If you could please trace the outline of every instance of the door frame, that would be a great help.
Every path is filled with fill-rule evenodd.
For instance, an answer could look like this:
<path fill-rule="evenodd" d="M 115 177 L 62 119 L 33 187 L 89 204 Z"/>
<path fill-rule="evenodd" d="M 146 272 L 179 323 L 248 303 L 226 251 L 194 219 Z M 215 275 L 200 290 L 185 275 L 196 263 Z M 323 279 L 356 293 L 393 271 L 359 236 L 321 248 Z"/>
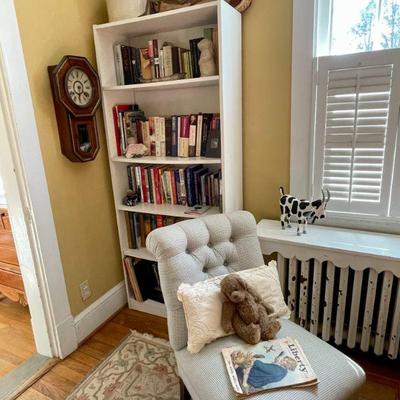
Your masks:
<path fill-rule="evenodd" d="M 49 194 L 39 142 L 38 134 L 16 14 L 13 0 L 0 0 L 0 149 L 4 149 L 0 155 L 0 172 L 4 185 L 16 248 L 31 315 L 32 326 L 37 352 L 46 356 L 63 358 L 79 347 L 69 303 Z"/>

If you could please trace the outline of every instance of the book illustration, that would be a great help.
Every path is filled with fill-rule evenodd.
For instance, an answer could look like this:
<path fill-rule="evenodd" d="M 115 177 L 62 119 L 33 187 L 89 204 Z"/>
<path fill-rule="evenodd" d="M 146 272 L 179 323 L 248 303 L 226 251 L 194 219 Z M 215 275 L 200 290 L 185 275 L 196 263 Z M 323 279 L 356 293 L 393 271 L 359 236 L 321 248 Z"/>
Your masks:
<path fill-rule="evenodd" d="M 296 340 L 289 338 L 283 338 L 259 343 L 253 346 L 249 345 L 236 346 L 222 349 L 222 354 L 226 365 L 230 380 L 236 395 L 242 396 L 275 389 L 289 387 L 300 387 L 306 385 L 316 384 L 318 380 L 301 347 Z"/>

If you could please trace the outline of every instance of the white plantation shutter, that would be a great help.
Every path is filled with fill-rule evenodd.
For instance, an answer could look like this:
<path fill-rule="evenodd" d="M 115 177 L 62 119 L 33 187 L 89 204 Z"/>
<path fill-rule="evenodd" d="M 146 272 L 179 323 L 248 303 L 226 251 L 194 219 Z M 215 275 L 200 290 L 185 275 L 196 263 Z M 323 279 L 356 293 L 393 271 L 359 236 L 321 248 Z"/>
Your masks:
<path fill-rule="evenodd" d="M 332 211 L 388 216 L 389 210 L 395 152 L 398 130 L 398 120 L 400 92 L 400 53 L 397 49 L 376 52 L 338 56 L 322 57 L 318 59 L 318 80 L 316 98 L 315 148 L 313 194 L 317 197 L 322 188 L 329 188 L 332 197 L 328 208 Z"/>

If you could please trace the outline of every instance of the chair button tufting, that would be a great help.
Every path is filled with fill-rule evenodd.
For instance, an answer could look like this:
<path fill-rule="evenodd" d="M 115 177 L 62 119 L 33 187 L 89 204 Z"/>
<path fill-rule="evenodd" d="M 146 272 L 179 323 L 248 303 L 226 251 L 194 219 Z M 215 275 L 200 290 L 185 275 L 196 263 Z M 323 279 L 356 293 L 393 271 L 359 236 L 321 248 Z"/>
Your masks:
<path fill-rule="evenodd" d="M 228 261 L 225 261 L 223 264 L 225 267 L 228 266 Z"/>
<path fill-rule="evenodd" d="M 213 244 L 209 243 L 206 245 L 211 248 L 213 246 L 211 245 Z"/>
<path fill-rule="evenodd" d="M 190 253 L 189 249 L 187 249 L 185 250 L 186 254 L 190 254 Z"/>
<path fill-rule="evenodd" d="M 232 236 L 229 240 L 231 242 L 235 241 L 234 240 Z"/>

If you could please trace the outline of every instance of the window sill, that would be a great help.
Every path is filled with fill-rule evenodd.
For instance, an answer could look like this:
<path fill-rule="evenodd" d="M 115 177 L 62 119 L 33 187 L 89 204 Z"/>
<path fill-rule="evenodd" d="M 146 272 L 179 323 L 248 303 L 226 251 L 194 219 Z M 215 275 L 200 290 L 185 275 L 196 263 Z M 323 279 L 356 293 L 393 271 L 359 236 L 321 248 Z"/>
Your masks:
<path fill-rule="evenodd" d="M 280 221 L 266 220 L 261 220 L 257 226 L 258 236 L 263 248 L 264 254 L 276 252 L 281 253 L 284 257 L 289 258 L 296 256 L 298 259 L 305 260 L 318 257 L 322 261 L 337 259 L 334 265 L 339 265 L 343 262 L 343 267 L 350 265 L 358 265 L 365 268 L 376 264 L 376 259 L 387 261 L 381 265 L 383 267 L 392 262 L 396 263 L 398 271 L 398 262 L 400 262 L 400 236 L 396 235 L 322 226 L 314 225 L 308 226 L 308 233 L 297 237 L 295 225 L 290 229 L 281 230 Z M 351 262 L 348 257 L 352 258 Z"/>

